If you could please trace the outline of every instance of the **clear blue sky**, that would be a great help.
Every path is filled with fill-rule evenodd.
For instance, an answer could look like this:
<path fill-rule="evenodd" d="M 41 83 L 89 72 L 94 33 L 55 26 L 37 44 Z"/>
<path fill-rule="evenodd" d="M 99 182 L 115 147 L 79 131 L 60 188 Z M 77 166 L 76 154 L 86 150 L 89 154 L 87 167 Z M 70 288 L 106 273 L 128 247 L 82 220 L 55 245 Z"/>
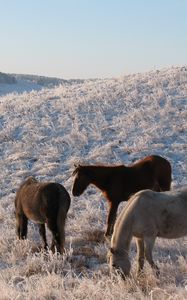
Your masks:
<path fill-rule="evenodd" d="M 187 0 L 0 0 L 0 72 L 36 74 L 66 78 L 87 78 L 119 76 L 123 74 L 138 72 L 175 65 L 187 65 Z"/>

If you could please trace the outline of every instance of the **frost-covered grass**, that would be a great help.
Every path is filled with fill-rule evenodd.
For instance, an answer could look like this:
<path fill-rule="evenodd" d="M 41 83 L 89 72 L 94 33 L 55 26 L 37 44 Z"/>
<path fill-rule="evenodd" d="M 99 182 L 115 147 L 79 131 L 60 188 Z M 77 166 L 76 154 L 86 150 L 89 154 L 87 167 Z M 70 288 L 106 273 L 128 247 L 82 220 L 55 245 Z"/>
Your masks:
<path fill-rule="evenodd" d="M 113 79 L 91 80 L 80 82 L 64 83 L 60 86 L 49 89 L 45 88 L 29 92 L 5 94 L 0 97 L 0 152 L 1 158 L 0 193 L 0 299 L 146 299 L 187 299 L 187 237 L 176 240 L 157 240 L 154 251 L 154 256 L 160 268 L 161 274 L 158 280 L 147 263 L 142 278 L 136 278 L 136 248 L 134 242 L 131 247 L 132 275 L 125 283 L 116 275 L 110 276 L 107 261 L 108 244 L 103 240 L 103 233 L 105 229 L 107 205 L 104 198 L 96 188 L 90 187 L 78 198 L 74 198 L 71 193 L 73 180 L 71 176 L 75 163 L 81 162 L 86 163 L 126 164 L 150 154 L 162 155 L 171 162 L 173 170 L 172 189 L 187 185 L 187 67 L 160 70 L 142 74 L 136 74 Z M 30 175 L 35 175 L 40 180 L 56 181 L 62 183 L 70 193 L 72 201 L 66 224 L 66 255 L 62 257 L 56 254 L 39 251 L 40 240 L 36 225 L 29 223 L 28 241 L 17 241 L 15 234 L 14 201 L 15 191 L 23 180 Z M 121 202 L 120 209 L 126 204 Z"/>

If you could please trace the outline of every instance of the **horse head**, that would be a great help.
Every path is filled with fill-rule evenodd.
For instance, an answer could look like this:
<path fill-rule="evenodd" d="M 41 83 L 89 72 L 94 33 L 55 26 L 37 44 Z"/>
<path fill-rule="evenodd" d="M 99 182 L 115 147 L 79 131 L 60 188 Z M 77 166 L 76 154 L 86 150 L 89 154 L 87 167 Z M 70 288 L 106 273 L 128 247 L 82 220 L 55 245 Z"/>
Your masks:
<path fill-rule="evenodd" d="M 115 249 L 111 248 L 110 249 L 108 252 L 107 256 L 109 264 L 110 270 L 113 273 L 119 274 L 122 278 L 123 279 L 125 280 L 126 276 L 129 275 L 130 269 L 130 262 L 127 255 L 124 255 L 123 251 L 113 250 Z"/>
<path fill-rule="evenodd" d="M 72 175 L 75 176 L 76 176 L 74 182 L 72 192 L 73 196 L 80 196 L 85 190 L 89 184 L 90 182 L 88 175 L 86 171 L 86 167 L 79 164 L 80 165 L 75 165 L 75 170 L 74 170 Z"/>

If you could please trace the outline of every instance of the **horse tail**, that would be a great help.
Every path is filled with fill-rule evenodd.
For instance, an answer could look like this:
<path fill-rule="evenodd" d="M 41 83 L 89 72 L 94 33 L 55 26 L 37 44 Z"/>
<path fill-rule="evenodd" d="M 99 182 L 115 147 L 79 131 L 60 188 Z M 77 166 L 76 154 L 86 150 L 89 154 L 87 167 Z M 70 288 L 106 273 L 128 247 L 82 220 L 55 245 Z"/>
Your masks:
<path fill-rule="evenodd" d="M 64 252 L 65 238 L 65 223 L 67 215 L 67 213 L 69 209 L 71 200 L 69 194 L 63 186 L 60 187 L 59 204 L 57 216 L 57 228 L 59 239 L 60 254 Z"/>
<path fill-rule="evenodd" d="M 169 161 L 161 157 L 159 158 L 163 160 L 160 161 L 160 165 L 157 167 L 159 168 L 158 175 L 158 183 L 160 187 L 161 191 L 167 191 L 171 189 L 172 175 L 172 170 L 171 165 Z"/>

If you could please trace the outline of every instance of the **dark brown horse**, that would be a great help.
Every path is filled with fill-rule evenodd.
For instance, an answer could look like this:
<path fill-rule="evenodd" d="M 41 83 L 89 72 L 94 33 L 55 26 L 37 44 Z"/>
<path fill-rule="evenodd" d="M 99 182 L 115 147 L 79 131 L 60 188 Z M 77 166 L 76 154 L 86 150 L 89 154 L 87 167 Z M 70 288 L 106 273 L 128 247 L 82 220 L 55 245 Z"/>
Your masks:
<path fill-rule="evenodd" d="M 53 237 L 52 242 L 51 249 L 54 250 L 55 245 L 58 252 L 63 253 L 64 249 L 65 237 L 65 221 L 70 205 L 71 200 L 69 195 L 65 188 L 59 183 L 47 182 L 42 183 L 37 181 L 34 177 L 29 177 L 20 187 L 17 192 L 15 200 L 16 228 L 19 239 L 25 239 L 27 236 L 27 224 L 29 219 L 39 224 L 39 231 L 44 243 L 44 247 L 46 250 L 48 246 L 46 237 L 45 222 L 51 232 Z"/>
<path fill-rule="evenodd" d="M 112 234 L 117 212 L 118 206 L 120 202 L 128 200 L 131 194 L 133 194 L 140 190 L 147 189 L 151 189 L 158 192 L 170 190 L 171 182 L 171 165 L 166 159 L 155 155 L 145 157 L 145 158 L 135 163 L 128 166 L 123 165 L 115 166 L 105 166 L 87 165 L 83 166 L 81 165 L 77 166 L 72 175 L 76 175 L 73 186 L 72 192 L 74 196 L 80 196 L 85 190 L 89 184 L 93 184 L 101 190 L 108 200 L 109 204 L 109 209 L 107 223 L 107 228 L 105 236 L 109 236 Z"/>

